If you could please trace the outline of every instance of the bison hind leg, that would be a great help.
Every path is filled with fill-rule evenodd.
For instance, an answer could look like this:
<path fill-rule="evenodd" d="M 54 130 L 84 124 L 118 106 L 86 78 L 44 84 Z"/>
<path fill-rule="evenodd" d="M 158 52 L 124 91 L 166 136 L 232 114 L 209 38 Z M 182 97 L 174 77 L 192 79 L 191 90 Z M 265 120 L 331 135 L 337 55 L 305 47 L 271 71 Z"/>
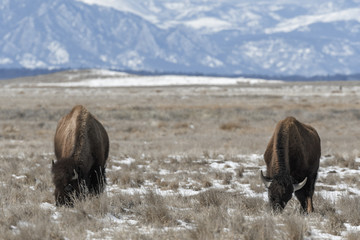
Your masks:
<path fill-rule="evenodd" d="M 103 192 L 106 184 L 105 168 L 100 166 L 95 166 L 91 169 L 90 174 L 90 181 L 89 192 L 95 194 L 99 194 Z"/>

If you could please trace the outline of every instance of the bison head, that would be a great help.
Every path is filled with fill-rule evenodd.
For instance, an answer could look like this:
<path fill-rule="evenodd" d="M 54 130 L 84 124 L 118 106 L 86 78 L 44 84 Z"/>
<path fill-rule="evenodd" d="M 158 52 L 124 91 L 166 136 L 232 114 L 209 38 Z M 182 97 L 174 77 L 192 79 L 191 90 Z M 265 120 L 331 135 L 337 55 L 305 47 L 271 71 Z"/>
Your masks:
<path fill-rule="evenodd" d="M 287 203 L 292 197 L 292 193 L 299 190 L 306 184 L 307 178 L 306 178 L 300 183 L 294 184 L 292 183 L 290 175 L 278 175 L 273 178 L 271 178 L 265 177 L 261 170 L 261 178 L 264 184 L 268 189 L 268 196 L 270 204 L 270 205 L 274 211 L 281 212 L 285 207 Z"/>
<path fill-rule="evenodd" d="M 71 164 L 67 161 L 59 161 L 55 163 L 53 160 L 52 164 L 52 168 L 53 180 L 55 187 L 55 192 L 54 192 L 56 204 L 58 206 L 64 205 L 68 206 L 72 206 L 74 197 L 78 197 L 80 195 L 81 187 L 80 182 L 81 179 L 79 175 L 80 173 L 80 169 Z"/>

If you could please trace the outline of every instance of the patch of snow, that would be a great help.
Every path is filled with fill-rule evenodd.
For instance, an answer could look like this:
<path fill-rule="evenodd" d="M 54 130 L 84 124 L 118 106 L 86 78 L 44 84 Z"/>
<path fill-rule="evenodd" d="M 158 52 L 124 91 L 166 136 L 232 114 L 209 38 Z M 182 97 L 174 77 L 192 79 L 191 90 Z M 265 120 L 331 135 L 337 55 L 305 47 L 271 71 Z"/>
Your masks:
<path fill-rule="evenodd" d="M 263 159 L 263 155 L 261 154 L 255 154 L 245 155 L 239 154 L 241 155 L 237 155 L 238 158 L 245 159 L 248 161 L 253 162 L 258 162 L 258 161 Z"/>
<path fill-rule="evenodd" d="M 135 159 L 129 157 L 123 160 L 121 160 L 113 161 L 120 164 L 130 165 L 135 162 Z"/>
<path fill-rule="evenodd" d="M 335 236 L 331 234 L 325 233 L 324 233 L 320 230 L 313 228 L 311 228 L 311 239 L 318 240 L 328 239 L 335 240 L 341 240 L 344 238 L 340 236 Z M 305 237 L 304 239 L 306 239 Z"/>
<path fill-rule="evenodd" d="M 37 59 L 36 56 L 33 55 L 29 53 L 25 53 L 20 59 L 19 62 L 23 67 L 31 69 L 40 68 L 45 68 L 46 66 L 47 65 L 43 62 Z"/>
<path fill-rule="evenodd" d="M 354 232 L 352 231 L 356 232 L 359 232 L 360 230 L 360 226 L 354 226 L 350 224 L 346 223 L 344 223 L 344 225 L 347 229 L 347 231 Z"/>
<path fill-rule="evenodd" d="M 104 77 L 120 77 L 129 76 L 129 74 L 124 72 L 110 71 L 112 70 L 102 69 L 92 69 L 91 72 L 91 74 L 98 75 L 100 75 Z"/>
<path fill-rule="evenodd" d="M 210 166 L 211 168 L 224 171 L 227 172 L 234 172 L 236 168 L 237 168 L 241 165 L 240 164 L 232 161 L 226 161 L 224 162 L 219 162 L 221 163 L 215 162 L 211 163 Z"/>
<path fill-rule="evenodd" d="M 181 2 L 167 2 L 169 3 L 165 3 L 164 5 L 167 9 L 174 10 L 181 9 L 185 7 L 185 3 Z"/>
<path fill-rule="evenodd" d="M 108 59 L 106 55 L 101 55 L 100 58 L 103 62 L 108 62 Z"/>
<path fill-rule="evenodd" d="M 182 228 L 190 229 L 194 229 L 194 226 L 191 226 L 190 224 L 179 219 L 179 220 L 176 221 L 179 223 L 179 227 Z"/>
<path fill-rule="evenodd" d="M 22 175 L 18 176 L 14 174 L 12 174 L 12 177 L 18 180 L 28 178 L 24 175 Z"/>
<path fill-rule="evenodd" d="M 331 56 L 345 57 L 350 56 L 355 54 L 353 49 L 348 45 L 344 45 L 336 46 L 333 44 L 329 44 L 324 46 L 323 47 L 322 51 L 326 54 L 330 55 Z"/>
<path fill-rule="evenodd" d="M 313 15 L 311 16 L 307 15 L 303 16 L 299 16 L 288 20 L 283 21 L 273 28 L 269 28 L 265 30 L 265 34 L 271 34 L 281 32 L 291 32 L 310 25 L 317 23 L 325 23 L 341 21 L 355 21 L 360 22 L 360 8 L 354 8 L 338 11 L 317 15 Z"/>
<path fill-rule="evenodd" d="M 14 62 L 10 59 L 8 58 L 7 58 L 0 58 L 0 63 L 1 65 L 6 64 L 10 64 Z"/>
<path fill-rule="evenodd" d="M 105 219 L 109 220 L 110 222 L 119 223 L 117 224 L 122 224 L 123 222 L 122 220 L 109 213 L 105 216 Z"/>
<path fill-rule="evenodd" d="M 140 3 L 136 1 L 120 0 L 76 0 L 83 2 L 87 4 L 93 5 L 94 4 L 106 7 L 108 7 L 116 9 L 120 11 L 128 12 L 140 16 L 149 21 L 155 24 L 159 22 L 158 17 L 152 12 L 149 10 L 154 10 L 159 11 L 154 6 L 150 6 L 150 9 L 147 9 L 140 4 Z"/>
<path fill-rule="evenodd" d="M 178 192 L 181 196 L 193 196 L 198 194 L 202 192 L 203 191 L 196 191 L 192 189 L 188 189 L 180 188 L 179 187 Z"/>
<path fill-rule="evenodd" d="M 265 83 L 280 83 L 281 81 L 259 79 L 241 78 L 210 77 L 194 76 L 178 76 L 174 75 L 162 76 L 140 76 L 122 75 L 120 78 L 116 76 L 109 78 L 109 72 L 106 72 L 104 77 L 101 77 L 93 79 L 88 79 L 80 81 L 67 82 L 49 83 L 38 83 L 37 86 L 42 87 L 110 87 L 140 87 L 163 86 L 174 86 L 197 85 L 236 85 L 240 83 L 256 84 Z"/>
<path fill-rule="evenodd" d="M 87 235 L 86 238 L 87 240 L 94 239 L 95 233 L 89 230 L 86 230 Z"/>
<path fill-rule="evenodd" d="M 108 170 L 111 171 L 118 171 L 122 169 L 122 167 L 118 166 L 114 166 L 114 164 L 111 168 L 111 169 Z"/>
<path fill-rule="evenodd" d="M 207 56 L 200 62 L 204 65 L 212 68 L 219 67 L 223 66 L 225 64 L 219 60 L 210 56 Z"/>
<path fill-rule="evenodd" d="M 170 174 L 170 171 L 165 169 L 160 169 L 158 172 L 159 175 L 166 175 Z"/>
<path fill-rule="evenodd" d="M 44 202 L 40 204 L 40 208 L 47 210 L 50 210 L 55 211 L 56 209 L 56 207 L 54 205 L 47 202 Z"/>
<path fill-rule="evenodd" d="M 63 64 L 69 62 L 69 54 L 66 50 L 59 42 L 55 41 L 54 41 L 49 44 L 48 49 L 50 52 L 49 56 L 48 56 L 50 64 Z"/>
<path fill-rule="evenodd" d="M 117 57 L 123 65 L 131 69 L 140 69 L 142 66 L 145 59 L 146 58 L 138 54 L 138 52 L 134 51 L 128 51 L 127 53 L 120 55 Z"/>
<path fill-rule="evenodd" d="M 228 22 L 220 19 L 209 17 L 202 17 L 204 18 L 200 18 L 188 21 L 184 23 L 187 26 L 192 28 L 196 30 L 204 29 L 213 32 L 222 31 L 220 30 L 228 29 L 231 27 L 231 23 Z"/>

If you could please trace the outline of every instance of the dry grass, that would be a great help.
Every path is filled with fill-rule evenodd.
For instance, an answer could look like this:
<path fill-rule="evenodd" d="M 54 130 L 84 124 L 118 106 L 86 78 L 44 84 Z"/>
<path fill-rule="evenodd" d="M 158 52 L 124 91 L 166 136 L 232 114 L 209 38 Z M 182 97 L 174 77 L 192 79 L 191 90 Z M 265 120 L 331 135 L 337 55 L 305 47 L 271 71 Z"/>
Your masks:
<path fill-rule="evenodd" d="M 279 236 L 276 231 L 276 223 L 273 217 L 269 216 L 270 215 L 265 215 L 265 216 L 257 218 L 257 219 L 251 221 L 250 223 L 250 227 L 246 229 L 244 236 L 244 239 L 250 240 L 251 239 L 259 239 L 264 240 L 279 239 Z"/>
<path fill-rule="evenodd" d="M 343 196 L 337 201 L 336 205 L 340 212 L 340 213 L 344 219 L 348 220 L 351 224 L 356 226 L 360 225 L 360 197 L 358 196 L 353 196 L 355 197 L 349 196 Z"/>
<path fill-rule="evenodd" d="M 201 207 L 208 207 L 213 206 L 218 207 L 222 205 L 224 201 L 224 197 L 227 195 L 221 190 L 215 189 L 211 189 L 204 192 L 198 194 L 198 200 Z"/>
<path fill-rule="evenodd" d="M 155 193 L 151 191 L 146 194 L 145 193 L 144 199 L 138 213 L 141 216 L 142 220 L 145 224 L 152 225 L 160 227 L 161 226 L 170 226 L 176 224 L 176 222 L 173 218 L 165 200 L 162 196 Z"/>
<path fill-rule="evenodd" d="M 355 161 L 356 157 L 355 155 L 351 154 L 352 155 L 344 154 L 339 154 L 337 153 L 332 156 L 330 156 L 327 160 L 323 162 L 323 166 L 338 166 L 353 169 L 358 169 L 358 168 L 360 164 Z"/>
<path fill-rule="evenodd" d="M 273 86 L 263 85 L 256 86 L 164 88 L 122 88 L 96 89 L 74 88 L 69 89 L 47 88 L 0 87 L 0 102 L 8 103 L 0 106 L 0 237 L 6 239 L 289 239 L 319 238 L 318 233 L 356 240 L 357 232 L 347 227 L 360 225 L 360 201 L 356 191 L 359 187 L 356 171 L 359 167 L 358 138 L 360 134 L 358 105 L 360 101 L 356 94 L 323 96 L 318 91 L 331 94 L 331 86 L 337 83 L 297 83 L 293 85 L 283 84 L 275 88 L 283 88 L 284 92 L 274 96 Z M 51 161 L 54 157 L 52 141 L 57 121 L 76 104 L 83 104 L 103 123 L 109 134 L 111 143 L 110 156 L 107 166 L 108 187 L 105 193 L 98 197 L 88 197 L 75 203 L 74 208 L 54 207 L 53 187 L 50 171 Z M 291 114 L 316 128 L 321 136 L 323 156 L 328 156 L 322 160 L 314 198 L 315 213 L 307 215 L 299 214 L 299 204 L 295 197 L 288 204 L 283 214 L 274 215 L 268 210 L 267 195 L 259 177 L 259 169 L 265 169 L 262 155 L 277 121 Z M 307 89 L 287 95 L 292 86 Z M 260 94 L 243 93 L 247 89 L 256 89 Z M 336 191 L 342 191 L 335 198 L 327 197 Z M 350 190 L 338 188 L 346 183 Z M 304 86 L 310 84 L 318 87 L 313 89 Z M 125 159 L 134 159 L 128 164 Z M 255 160 L 252 154 L 258 154 Z"/>
<path fill-rule="evenodd" d="M 346 222 L 346 219 L 341 215 L 335 212 L 336 213 L 329 213 L 327 216 L 328 220 L 325 225 L 328 230 L 328 232 L 332 234 L 333 235 L 341 235 L 342 231 L 346 230 L 344 223 Z"/>
<path fill-rule="evenodd" d="M 222 130 L 229 131 L 233 131 L 239 129 L 243 128 L 242 127 L 242 125 L 240 123 L 236 122 L 230 122 L 222 124 L 220 126 L 221 131 Z"/>
<path fill-rule="evenodd" d="M 223 239 L 226 235 L 225 229 L 228 225 L 229 216 L 227 213 L 226 209 L 215 206 L 212 205 L 204 211 L 197 214 L 194 221 L 196 226 L 195 230 L 189 232 L 192 239 L 199 239 L 203 240 L 210 239 Z"/>
<path fill-rule="evenodd" d="M 289 216 L 284 218 L 285 232 L 286 239 L 293 240 L 300 240 L 304 239 L 306 232 L 307 227 L 306 225 L 306 221 L 303 216 L 299 215 L 291 215 Z"/>
<path fill-rule="evenodd" d="M 347 240 L 357 240 L 359 237 L 359 232 L 351 232 L 347 234 L 346 237 Z"/>
<path fill-rule="evenodd" d="M 329 199 L 325 198 L 322 195 L 316 194 L 314 196 L 314 204 L 316 207 L 315 212 L 321 215 L 322 216 L 326 216 L 334 214 L 336 211 L 336 209 L 335 202 Z"/>

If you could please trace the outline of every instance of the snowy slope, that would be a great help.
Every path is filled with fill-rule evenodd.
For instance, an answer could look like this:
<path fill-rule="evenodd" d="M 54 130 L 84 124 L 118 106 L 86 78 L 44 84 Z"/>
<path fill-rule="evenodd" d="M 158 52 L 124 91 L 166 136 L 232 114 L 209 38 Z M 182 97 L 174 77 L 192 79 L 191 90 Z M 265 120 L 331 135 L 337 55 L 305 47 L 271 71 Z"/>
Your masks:
<path fill-rule="evenodd" d="M 161 28 L 167 28 L 179 25 L 185 25 L 197 30 L 203 28 L 214 33 L 223 30 L 243 29 L 247 31 L 250 29 L 263 31 L 265 26 L 270 26 L 274 27 L 274 31 L 266 30 L 264 31 L 269 34 L 282 31 L 286 32 L 293 31 L 301 27 L 323 22 L 354 21 L 360 22 L 360 1 L 335 1 L 331 2 L 317 1 L 313 1 L 310 3 L 287 0 L 288 1 L 246 1 L 224 0 L 220 2 L 215 0 L 195 1 L 197 0 L 180 1 L 160 0 L 156 1 L 152 0 L 138 1 L 116 0 L 77 0 L 86 3 L 109 7 L 125 12 L 130 12 L 140 16 Z"/>
<path fill-rule="evenodd" d="M 147 0 L 141 1 L 117 0 L 36 0 L 32 1 L 20 0 L 2 0 L 0 6 L 0 68 L 101 68 L 156 72 L 195 73 L 228 75 L 237 74 L 280 75 L 303 75 L 308 76 L 359 73 L 360 57 L 360 1 L 356 0 L 300 2 L 293 0 L 259 1 L 212 0 L 194 1 Z"/>
<path fill-rule="evenodd" d="M 68 81 L 60 82 L 38 83 L 37 86 L 44 87 L 94 87 L 98 88 L 107 87 L 143 87 L 166 86 L 190 86 L 197 85 L 206 86 L 227 85 L 248 84 L 252 85 L 259 84 L 276 84 L 281 83 L 281 81 L 273 80 L 268 80 L 249 78 L 236 78 L 216 77 L 194 76 L 179 76 L 175 75 L 153 76 L 145 76 L 133 75 L 125 73 L 105 70 L 92 70 L 85 73 L 75 71 L 67 77 Z M 78 79 L 75 81 L 72 79 Z"/>

